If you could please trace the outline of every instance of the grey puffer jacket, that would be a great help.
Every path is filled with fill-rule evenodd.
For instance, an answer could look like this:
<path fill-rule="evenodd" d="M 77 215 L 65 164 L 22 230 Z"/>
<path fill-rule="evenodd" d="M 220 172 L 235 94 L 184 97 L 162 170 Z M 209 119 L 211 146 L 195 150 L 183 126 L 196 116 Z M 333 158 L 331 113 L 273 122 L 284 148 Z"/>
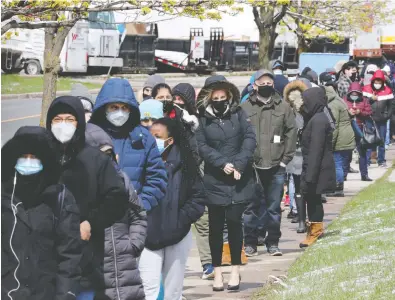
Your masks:
<path fill-rule="evenodd" d="M 104 242 L 104 258 L 103 263 L 99 271 L 101 275 L 102 281 L 99 286 L 103 287 L 103 290 L 96 291 L 95 300 L 145 300 L 145 295 L 138 267 L 137 259 L 144 248 L 147 231 L 147 216 L 142 203 L 127 175 L 119 169 L 113 156 L 114 164 L 120 175 L 124 179 L 125 187 L 129 192 L 129 208 L 122 219 L 105 229 Z M 99 127 L 93 124 L 87 124 L 85 135 L 87 144 L 94 147 L 101 149 L 105 146 L 113 147 L 112 141 L 106 132 Z"/>

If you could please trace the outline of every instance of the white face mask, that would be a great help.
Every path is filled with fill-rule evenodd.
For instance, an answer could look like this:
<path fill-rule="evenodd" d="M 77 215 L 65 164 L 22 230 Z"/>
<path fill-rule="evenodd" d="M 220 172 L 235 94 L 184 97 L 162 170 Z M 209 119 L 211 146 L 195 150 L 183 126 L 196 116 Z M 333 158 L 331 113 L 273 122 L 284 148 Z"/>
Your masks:
<path fill-rule="evenodd" d="M 62 123 L 53 124 L 51 128 L 51 130 L 54 135 L 56 139 L 62 143 L 66 143 L 70 141 L 74 135 L 76 128 L 73 124 L 64 122 L 60 122 Z"/>
<path fill-rule="evenodd" d="M 281 70 L 277 69 L 273 71 L 273 74 L 278 75 L 282 75 L 283 73 Z"/>
<path fill-rule="evenodd" d="M 380 84 L 375 83 L 377 84 L 374 84 L 374 88 L 377 90 L 378 90 L 382 88 L 382 84 L 378 83 Z"/>
<path fill-rule="evenodd" d="M 118 127 L 122 126 L 126 123 L 129 118 L 130 113 L 128 112 L 122 111 L 120 108 L 119 110 L 108 112 L 106 112 L 106 116 L 108 121 L 112 123 L 113 125 Z"/>

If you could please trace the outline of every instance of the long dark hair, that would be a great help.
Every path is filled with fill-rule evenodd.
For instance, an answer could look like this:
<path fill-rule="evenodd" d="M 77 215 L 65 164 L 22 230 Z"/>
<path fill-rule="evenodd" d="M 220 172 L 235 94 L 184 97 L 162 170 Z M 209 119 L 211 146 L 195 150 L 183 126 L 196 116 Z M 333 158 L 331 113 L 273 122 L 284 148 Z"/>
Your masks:
<path fill-rule="evenodd" d="M 183 178 L 185 178 L 193 184 L 196 178 L 196 176 L 200 176 L 198 164 L 193 154 L 187 135 L 183 126 L 179 126 L 179 123 L 175 120 L 168 118 L 162 118 L 155 121 L 153 125 L 159 124 L 165 126 L 168 132 L 168 136 L 174 138 L 174 144 L 178 146 L 180 150 L 181 157 L 182 163 L 182 171 L 184 175 Z"/>

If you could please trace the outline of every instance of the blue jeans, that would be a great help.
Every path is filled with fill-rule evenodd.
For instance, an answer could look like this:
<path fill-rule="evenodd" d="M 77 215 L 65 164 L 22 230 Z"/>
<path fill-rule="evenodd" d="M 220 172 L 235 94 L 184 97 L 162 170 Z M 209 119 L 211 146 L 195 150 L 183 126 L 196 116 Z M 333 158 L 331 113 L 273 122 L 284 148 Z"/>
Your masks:
<path fill-rule="evenodd" d="M 335 164 L 336 172 L 336 179 L 337 183 L 343 183 L 348 174 L 349 168 L 350 157 L 352 156 L 352 150 L 342 150 L 340 151 L 335 151 L 333 152 Z"/>
<path fill-rule="evenodd" d="M 257 169 L 258 175 L 261 185 L 257 185 L 257 196 L 247 207 L 244 213 L 244 229 L 245 245 L 256 247 L 258 240 L 258 236 L 265 237 L 267 232 L 266 243 L 269 244 L 278 244 L 281 234 L 280 228 L 281 222 L 281 205 L 282 195 L 285 179 L 285 168 L 278 166 L 270 169 Z"/>
<path fill-rule="evenodd" d="M 385 157 L 385 143 L 387 132 L 387 122 L 377 122 L 376 125 L 379 132 L 379 134 L 384 143 L 378 147 L 378 163 L 379 165 L 384 163 L 386 162 Z"/>
<path fill-rule="evenodd" d="M 368 154 L 366 149 L 364 149 L 361 147 L 361 143 L 357 140 L 357 148 L 359 155 L 359 168 L 361 176 L 362 177 L 368 176 L 368 161 L 370 158 L 370 153 L 368 159 Z"/>
<path fill-rule="evenodd" d="M 94 295 L 95 295 L 94 291 L 90 291 L 90 290 L 88 291 L 84 291 L 79 294 L 78 295 L 76 299 L 77 300 L 92 300 L 94 299 Z"/>
<path fill-rule="evenodd" d="M 388 120 L 387 123 L 386 137 L 385 141 L 385 145 L 389 145 L 390 143 L 391 138 L 390 129 L 390 124 L 391 120 Z"/>

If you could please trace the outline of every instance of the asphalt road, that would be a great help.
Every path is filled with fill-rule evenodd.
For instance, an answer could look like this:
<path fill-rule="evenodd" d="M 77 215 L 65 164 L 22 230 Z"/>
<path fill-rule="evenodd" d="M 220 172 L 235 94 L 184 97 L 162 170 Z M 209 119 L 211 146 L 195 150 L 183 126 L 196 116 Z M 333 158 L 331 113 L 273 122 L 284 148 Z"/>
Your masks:
<path fill-rule="evenodd" d="M 17 99 L 13 100 L 5 100 L 1 101 L 1 144 L 4 145 L 4 143 L 8 141 L 21 126 L 35 125 L 39 125 L 41 106 L 41 99 Z M 197 88 L 204 86 L 205 77 L 182 77 L 180 78 L 166 78 L 166 82 L 172 87 L 181 82 L 188 82 Z M 241 76 L 235 76 L 233 77 L 228 77 L 228 80 L 234 83 L 241 91 L 249 81 L 249 77 Z M 137 80 L 131 83 L 134 88 L 139 89 L 143 86 L 144 80 Z"/>

